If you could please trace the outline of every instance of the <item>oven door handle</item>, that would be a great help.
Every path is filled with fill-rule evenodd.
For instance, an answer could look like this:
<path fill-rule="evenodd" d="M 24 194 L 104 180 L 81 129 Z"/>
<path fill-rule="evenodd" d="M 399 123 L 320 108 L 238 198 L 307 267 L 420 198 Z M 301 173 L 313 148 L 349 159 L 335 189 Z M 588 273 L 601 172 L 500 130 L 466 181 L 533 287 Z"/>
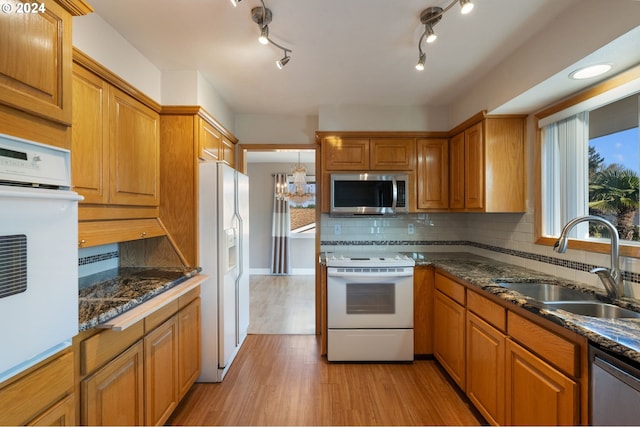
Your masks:
<path fill-rule="evenodd" d="M 391 278 L 408 277 L 413 276 L 413 272 L 389 272 L 373 273 L 351 272 L 347 272 L 333 273 L 328 274 L 326 278 L 360 278 L 370 280 L 383 277 L 386 278 Z"/>

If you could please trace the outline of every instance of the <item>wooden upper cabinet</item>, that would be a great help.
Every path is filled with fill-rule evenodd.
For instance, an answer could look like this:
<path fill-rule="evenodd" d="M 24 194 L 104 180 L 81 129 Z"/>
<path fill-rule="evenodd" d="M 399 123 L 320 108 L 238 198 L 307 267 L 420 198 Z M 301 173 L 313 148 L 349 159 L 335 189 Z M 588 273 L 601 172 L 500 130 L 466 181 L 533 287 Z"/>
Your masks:
<path fill-rule="evenodd" d="M 109 137 L 108 114 L 108 83 L 79 65 L 74 64 L 73 75 L 73 102 L 76 107 L 73 111 L 72 142 L 72 172 L 73 190 L 85 197 L 82 203 L 89 203 L 104 204 L 108 202 L 108 191 L 106 187 L 108 180 Z"/>
<path fill-rule="evenodd" d="M 370 139 L 370 158 L 369 162 L 372 170 L 387 170 L 412 171 L 415 167 L 415 140 L 412 138 L 385 138 L 381 139 Z"/>
<path fill-rule="evenodd" d="M 15 108 L 67 125 L 71 125 L 71 98 L 70 94 L 71 82 L 72 43 L 71 29 L 72 15 L 56 2 L 49 0 L 42 2 L 44 10 L 37 13 L 16 13 L 19 7 L 30 7 L 39 3 L 24 3 L 12 0 L 2 2 L 12 9 L 12 13 L 0 13 L 0 40 L 2 40 L 0 68 L 0 102 Z"/>
<path fill-rule="evenodd" d="M 464 180 L 465 192 L 465 208 L 469 210 L 480 210 L 484 208 L 485 179 L 484 156 L 483 123 L 481 122 L 466 130 L 464 135 L 465 155 L 465 176 Z"/>
<path fill-rule="evenodd" d="M 222 161 L 223 161 L 232 167 L 235 167 L 235 144 L 229 139 L 224 136 L 222 136 L 220 148 L 222 155 Z"/>
<path fill-rule="evenodd" d="M 485 212 L 526 212 L 525 187 L 524 140 L 525 132 L 525 116 L 487 116 L 457 134 L 450 141 L 450 208 L 454 210 Z"/>
<path fill-rule="evenodd" d="M 334 171 L 347 171 L 368 170 L 370 165 L 369 160 L 369 153 L 370 147 L 368 139 L 347 138 L 335 137 L 328 137 L 324 139 L 322 148 L 324 169 Z"/>
<path fill-rule="evenodd" d="M 448 139 L 419 139 L 416 144 L 417 150 L 417 174 L 416 178 L 417 192 L 417 209 L 447 209 L 449 205 L 448 145 Z"/>
<path fill-rule="evenodd" d="M 159 114 L 120 90 L 111 86 L 109 99 L 110 117 L 110 177 L 109 181 L 110 195 L 110 203 L 126 205 L 137 205 L 158 206 L 159 199 Z"/>
<path fill-rule="evenodd" d="M 465 205 L 465 167 L 464 132 L 461 132 L 450 139 L 449 144 L 449 164 L 450 178 L 449 187 L 450 191 L 449 206 L 451 209 L 460 210 L 464 209 Z"/>
<path fill-rule="evenodd" d="M 216 161 L 221 160 L 221 155 L 222 135 L 215 127 L 201 118 L 198 118 L 199 127 L 198 132 L 199 157 L 206 161 Z"/>

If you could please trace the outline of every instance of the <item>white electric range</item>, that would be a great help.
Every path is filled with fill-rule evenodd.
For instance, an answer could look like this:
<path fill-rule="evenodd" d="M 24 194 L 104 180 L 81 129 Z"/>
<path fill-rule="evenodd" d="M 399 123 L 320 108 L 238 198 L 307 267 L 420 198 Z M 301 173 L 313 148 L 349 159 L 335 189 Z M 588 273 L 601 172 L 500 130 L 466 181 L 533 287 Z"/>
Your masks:
<path fill-rule="evenodd" d="M 327 272 L 327 308 L 328 340 L 327 357 L 329 361 L 413 361 L 413 278 L 415 262 L 412 258 L 398 253 L 388 254 L 335 254 L 331 253 L 326 256 Z"/>

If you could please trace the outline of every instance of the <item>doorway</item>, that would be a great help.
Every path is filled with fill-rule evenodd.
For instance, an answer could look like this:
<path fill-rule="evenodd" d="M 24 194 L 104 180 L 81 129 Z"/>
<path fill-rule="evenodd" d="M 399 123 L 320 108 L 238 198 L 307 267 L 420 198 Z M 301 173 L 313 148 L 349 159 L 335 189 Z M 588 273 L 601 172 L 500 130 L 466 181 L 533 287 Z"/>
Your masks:
<path fill-rule="evenodd" d="M 300 166 L 305 169 L 308 182 L 314 182 L 316 161 L 315 145 L 289 144 L 285 145 L 239 145 L 239 167 L 249 176 L 250 184 L 250 295 L 251 313 L 249 334 L 316 334 L 316 293 L 315 268 L 318 243 L 317 230 L 315 226 L 316 210 L 314 201 L 302 205 L 292 200 L 289 204 L 292 212 L 290 242 L 291 274 L 283 275 L 272 275 L 270 267 L 271 254 L 273 206 L 274 190 L 273 191 L 274 174 L 286 173 L 293 187 L 292 171 Z"/>

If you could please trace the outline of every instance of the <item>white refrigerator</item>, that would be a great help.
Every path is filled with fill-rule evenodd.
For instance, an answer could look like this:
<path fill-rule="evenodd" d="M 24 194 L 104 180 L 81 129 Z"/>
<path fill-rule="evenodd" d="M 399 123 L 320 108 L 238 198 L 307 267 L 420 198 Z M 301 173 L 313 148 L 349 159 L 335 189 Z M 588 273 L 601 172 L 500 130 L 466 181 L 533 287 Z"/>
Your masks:
<path fill-rule="evenodd" d="M 248 273 L 249 259 L 249 183 L 248 176 L 238 172 L 224 163 L 212 162 L 199 163 L 199 233 L 199 261 L 202 273 L 211 276 L 201 290 L 202 315 L 202 370 L 198 382 L 221 382 L 247 335 L 249 323 L 249 277 Z"/>

